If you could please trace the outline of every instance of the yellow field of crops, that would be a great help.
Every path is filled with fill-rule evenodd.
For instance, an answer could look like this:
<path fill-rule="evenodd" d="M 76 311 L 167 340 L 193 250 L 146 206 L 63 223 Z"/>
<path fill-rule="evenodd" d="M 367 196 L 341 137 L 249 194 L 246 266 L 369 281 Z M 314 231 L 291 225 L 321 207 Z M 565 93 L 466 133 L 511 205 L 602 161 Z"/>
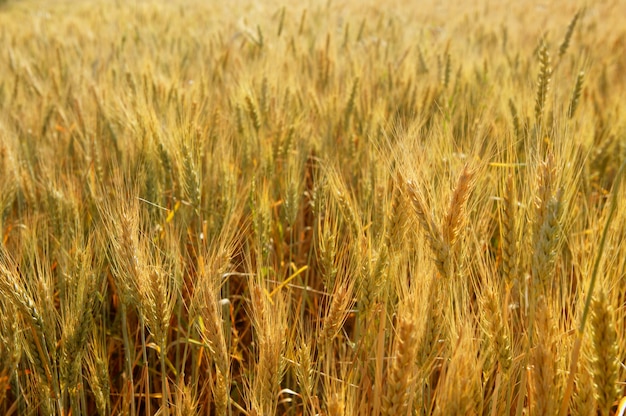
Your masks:
<path fill-rule="evenodd" d="M 570 1 L 329 1 L 1 0 L 0 13 L 0 413 L 7 415 L 512 415 L 622 415 L 626 406 L 626 217 L 626 0 Z"/>

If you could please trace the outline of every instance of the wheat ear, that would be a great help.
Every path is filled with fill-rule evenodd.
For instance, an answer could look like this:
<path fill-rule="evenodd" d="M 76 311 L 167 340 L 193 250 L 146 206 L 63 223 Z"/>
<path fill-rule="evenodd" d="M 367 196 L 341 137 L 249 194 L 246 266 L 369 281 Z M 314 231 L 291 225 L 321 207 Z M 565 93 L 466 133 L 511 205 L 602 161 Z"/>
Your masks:
<path fill-rule="evenodd" d="M 442 225 L 442 233 L 444 239 L 450 247 L 454 246 L 457 240 L 459 232 L 466 219 L 466 204 L 475 182 L 475 173 L 470 169 L 469 165 L 465 165 L 460 175 L 451 199 L 447 214 Z"/>
<path fill-rule="evenodd" d="M 393 362 L 388 370 L 386 381 L 386 390 L 383 399 L 383 415 L 394 415 L 407 414 L 410 410 L 410 391 L 415 377 L 414 372 L 418 343 L 416 323 L 409 317 L 401 317 L 398 322 L 393 357 Z"/>
<path fill-rule="evenodd" d="M 536 123 L 539 127 L 542 123 L 543 113 L 550 85 L 550 82 L 552 74 L 552 70 L 550 62 L 550 55 L 547 49 L 547 46 L 543 41 L 539 50 L 539 57 L 540 69 L 537 84 L 537 92 L 535 104 L 535 115 Z"/>
<path fill-rule="evenodd" d="M 619 394 L 618 386 L 619 374 L 619 360 L 617 338 L 612 308 L 605 291 L 601 289 L 596 292 L 596 297 L 592 303 L 591 308 L 591 322 L 593 350 L 593 359 L 591 364 L 593 376 L 593 381 L 596 401 L 601 414 L 604 415 L 609 415 L 612 406 Z"/>
<path fill-rule="evenodd" d="M 551 313 L 545 297 L 541 296 L 537 302 L 537 308 L 535 324 L 537 334 L 536 339 L 536 344 L 533 351 L 531 360 L 533 369 L 532 378 L 533 405 L 532 406 L 535 415 L 543 415 L 554 414 L 557 401 L 554 398 L 555 371 L 553 358 L 555 354 L 554 347 L 554 330 Z"/>
<path fill-rule="evenodd" d="M 428 211 L 422 194 L 416 184 L 412 181 L 405 182 L 407 192 L 414 211 L 420 224 L 426 235 L 427 240 L 434 256 L 434 261 L 440 274 L 445 277 L 451 277 L 452 273 L 452 263 L 450 247 L 446 242 L 440 229 L 436 224 L 432 216 Z"/>

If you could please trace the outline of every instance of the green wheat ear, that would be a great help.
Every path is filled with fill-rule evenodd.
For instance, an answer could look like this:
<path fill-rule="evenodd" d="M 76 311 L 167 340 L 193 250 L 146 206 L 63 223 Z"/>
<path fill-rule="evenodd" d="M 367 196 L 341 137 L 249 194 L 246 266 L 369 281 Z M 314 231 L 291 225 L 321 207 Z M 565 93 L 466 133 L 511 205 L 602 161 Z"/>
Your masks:
<path fill-rule="evenodd" d="M 561 58 L 567 51 L 569 47 L 572 36 L 576 25 L 582 12 L 578 11 L 574 16 L 567 28 L 566 34 L 563 41 L 559 47 L 559 58 Z"/>
<path fill-rule="evenodd" d="M 548 92 L 549 90 L 552 72 L 550 57 L 546 44 L 542 42 L 538 52 L 540 65 L 537 86 L 537 90 L 535 102 L 535 117 L 536 123 L 539 127 L 542 122 L 544 110 Z"/>
<path fill-rule="evenodd" d="M 585 75 L 585 71 L 580 71 L 577 76 L 574 88 L 572 92 L 570 102 L 567 113 L 568 118 L 572 119 L 578 107 L 580 98 L 582 92 Z"/>

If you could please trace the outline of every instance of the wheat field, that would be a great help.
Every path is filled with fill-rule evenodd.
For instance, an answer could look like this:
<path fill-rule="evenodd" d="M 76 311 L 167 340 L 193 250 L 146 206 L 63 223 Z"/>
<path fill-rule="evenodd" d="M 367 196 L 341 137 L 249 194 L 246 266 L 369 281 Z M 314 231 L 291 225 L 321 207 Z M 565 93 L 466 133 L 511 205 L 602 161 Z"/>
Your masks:
<path fill-rule="evenodd" d="M 626 1 L 355 1 L 207 1 L 3 0 L 0 5 L 0 411 L 4 415 L 623 415 L 626 407 L 626 189 L 623 180 L 626 157 Z"/>

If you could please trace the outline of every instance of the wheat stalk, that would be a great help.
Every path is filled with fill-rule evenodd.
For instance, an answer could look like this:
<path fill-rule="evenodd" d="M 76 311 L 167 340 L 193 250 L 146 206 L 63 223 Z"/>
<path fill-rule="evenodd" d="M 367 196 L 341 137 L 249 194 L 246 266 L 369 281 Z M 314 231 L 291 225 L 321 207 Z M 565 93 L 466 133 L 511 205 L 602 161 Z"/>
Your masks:
<path fill-rule="evenodd" d="M 502 211 L 501 231 L 502 239 L 502 259 L 504 279 L 510 285 L 516 277 L 517 269 L 518 236 L 516 226 L 516 195 L 514 183 L 512 175 L 508 175 L 505 194 L 503 198 L 504 205 Z"/>

